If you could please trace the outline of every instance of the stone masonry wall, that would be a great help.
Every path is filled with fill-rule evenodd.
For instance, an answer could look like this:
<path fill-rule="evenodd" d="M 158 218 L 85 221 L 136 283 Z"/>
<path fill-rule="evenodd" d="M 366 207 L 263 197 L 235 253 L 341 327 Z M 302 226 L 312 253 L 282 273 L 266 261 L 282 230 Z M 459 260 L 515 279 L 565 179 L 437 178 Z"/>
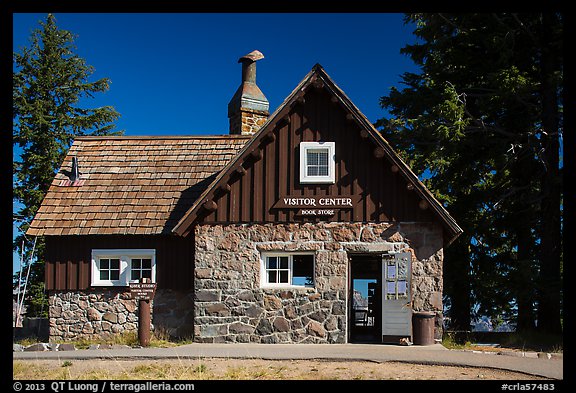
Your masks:
<path fill-rule="evenodd" d="M 50 341 L 64 341 L 82 339 L 104 339 L 127 332 L 138 332 L 138 308 L 137 301 L 131 299 L 129 291 L 125 288 L 98 288 L 87 291 L 69 292 L 54 292 L 49 295 Z M 176 291 L 164 289 L 158 289 L 151 304 L 152 330 L 166 336 L 182 338 L 193 336 L 193 290 L 187 291 Z"/>
<path fill-rule="evenodd" d="M 194 290 L 183 291 L 179 291 L 168 289 L 158 289 L 152 302 L 152 308 L 153 312 L 152 321 L 155 330 L 159 335 L 163 337 L 167 336 L 171 338 L 193 338 L 194 329 Z"/>
<path fill-rule="evenodd" d="M 119 289 L 109 289 L 105 288 L 91 291 L 67 292 L 58 292 L 50 293 L 49 300 L 50 341 L 59 341 L 75 340 L 80 338 L 93 339 L 107 338 L 128 331 L 137 331 L 138 312 L 136 302 L 130 299 L 130 293 Z"/>
<path fill-rule="evenodd" d="M 442 232 L 438 225 L 417 223 L 385 224 L 340 223 L 286 224 L 200 225 L 195 228 L 195 340 L 199 342 L 313 343 L 346 343 L 347 272 L 349 252 L 393 252 L 408 251 L 412 253 L 412 287 L 414 311 L 433 311 L 437 313 L 436 337 L 441 338 L 442 302 Z M 310 252 L 315 253 L 315 287 L 298 289 L 260 289 L 260 254 L 267 251 Z"/>
<path fill-rule="evenodd" d="M 383 224 L 340 223 L 319 223 L 315 224 L 245 225 L 205 225 L 196 227 L 195 288 L 185 291 L 158 288 L 151 306 L 153 329 L 173 337 L 193 337 L 200 342 L 323 343 L 342 343 L 346 341 L 347 273 L 349 252 L 393 252 L 408 251 L 412 252 L 412 287 L 414 311 L 433 311 L 437 313 L 435 337 L 442 338 L 442 229 L 436 225 L 419 223 Z M 126 288 L 95 288 L 87 291 L 58 291 L 49 293 L 50 341 L 105 338 L 128 331 L 138 331 L 138 311 L 136 301 L 132 300 Z M 315 253 L 315 288 L 291 289 L 260 289 L 260 253 L 265 251 L 310 252 Z"/>

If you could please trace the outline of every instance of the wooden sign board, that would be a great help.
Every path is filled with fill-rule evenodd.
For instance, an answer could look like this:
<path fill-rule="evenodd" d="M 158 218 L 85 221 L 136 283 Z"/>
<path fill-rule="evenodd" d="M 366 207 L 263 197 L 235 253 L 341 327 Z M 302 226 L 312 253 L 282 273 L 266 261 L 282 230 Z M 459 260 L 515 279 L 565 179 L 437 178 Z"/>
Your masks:
<path fill-rule="evenodd" d="M 151 300 L 154 296 L 156 288 L 156 283 L 129 283 L 130 289 L 131 298 L 137 300 Z"/>

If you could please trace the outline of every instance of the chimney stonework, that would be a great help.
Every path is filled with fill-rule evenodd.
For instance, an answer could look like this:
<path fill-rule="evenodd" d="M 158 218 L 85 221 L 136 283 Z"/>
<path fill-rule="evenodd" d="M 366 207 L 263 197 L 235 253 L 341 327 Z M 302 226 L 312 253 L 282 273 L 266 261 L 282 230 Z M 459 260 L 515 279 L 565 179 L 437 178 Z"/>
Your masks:
<path fill-rule="evenodd" d="M 265 123 L 269 115 L 269 105 L 268 101 L 256 84 L 256 61 L 264 58 L 261 52 L 255 50 L 239 59 L 238 62 L 242 64 L 242 82 L 228 105 L 228 115 L 230 123 L 230 134 L 253 135 Z"/>
<path fill-rule="evenodd" d="M 249 110 L 244 108 L 230 116 L 230 134 L 253 135 L 266 121 L 269 115 L 269 111 L 263 111 Z"/>

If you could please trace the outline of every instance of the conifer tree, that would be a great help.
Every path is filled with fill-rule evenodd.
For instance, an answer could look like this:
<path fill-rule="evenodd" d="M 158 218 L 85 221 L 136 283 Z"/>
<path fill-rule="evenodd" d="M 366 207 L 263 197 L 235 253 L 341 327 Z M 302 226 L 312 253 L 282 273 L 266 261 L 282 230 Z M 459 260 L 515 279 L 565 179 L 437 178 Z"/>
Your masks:
<path fill-rule="evenodd" d="M 465 232 L 445 251 L 444 288 L 451 305 L 450 316 L 457 329 L 469 330 L 472 306 L 479 306 L 478 312 L 492 317 L 512 316 L 519 329 L 531 330 L 536 326 L 547 333 L 559 333 L 561 316 L 561 199 L 562 187 L 559 146 L 562 130 L 562 14 L 510 13 L 470 14 L 406 14 L 406 22 L 414 23 L 417 42 L 402 49 L 420 68 L 420 73 L 405 73 L 402 77 L 405 89 L 393 89 L 381 99 L 382 106 L 390 111 L 391 117 L 377 122 L 384 136 L 397 146 L 417 173 L 430 175 L 424 182 L 448 208 Z"/>
<path fill-rule="evenodd" d="M 83 108 L 80 100 L 93 98 L 96 93 L 103 93 L 109 89 L 110 81 L 106 78 L 93 81 L 88 80 L 95 70 L 75 53 L 75 35 L 68 31 L 59 29 L 54 15 L 48 14 L 46 19 L 32 34 L 29 47 L 22 48 L 20 53 L 13 53 L 13 145 L 15 158 L 13 164 L 13 200 L 23 207 L 13 216 L 21 233 L 14 241 L 14 248 L 20 247 L 23 238 L 75 136 L 121 134 L 122 130 L 116 132 L 114 123 L 120 116 L 113 107 Z M 37 299 L 43 294 L 44 270 L 44 248 L 42 239 L 38 239 L 35 252 L 36 260 L 31 269 L 28 286 L 37 296 L 33 299 L 27 299 L 28 313 L 33 315 L 46 312 L 45 299 Z"/>

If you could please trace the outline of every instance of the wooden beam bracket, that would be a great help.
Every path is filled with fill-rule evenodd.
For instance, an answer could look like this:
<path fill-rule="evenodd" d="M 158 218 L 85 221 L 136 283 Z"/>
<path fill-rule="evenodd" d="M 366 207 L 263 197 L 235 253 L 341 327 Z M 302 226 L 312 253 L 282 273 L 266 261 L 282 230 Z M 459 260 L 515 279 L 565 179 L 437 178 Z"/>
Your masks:
<path fill-rule="evenodd" d="M 313 87 L 316 89 L 320 89 L 324 88 L 325 84 L 324 83 L 321 79 L 317 78 L 312 82 Z"/>
<path fill-rule="evenodd" d="M 227 182 L 222 184 L 221 184 L 218 189 L 224 194 L 229 193 L 231 190 L 231 186 Z"/>
<path fill-rule="evenodd" d="M 373 152 L 375 158 L 380 159 L 383 157 L 384 157 L 384 150 L 383 148 L 378 146 L 378 147 L 375 148 Z"/>
<path fill-rule="evenodd" d="M 210 212 L 212 212 L 216 210 L 217 208 L 217 203 L 213 200 L 207 200 L 203 205 L 204 209 Z"/>
<path fill-rule="evenodd" d="M 250 153 L 250 157 L 255 161 L 259 161 L 263 157 L 263 153 L 261 149 L 260 148 L 256 148 L 255 150 Z"/>
<path fill-rule="evenodd" d="M 297 105 L 302 105 L 305 103 L 305 99 L 303 95 L 304 94 L 304 90 L 302 90 L 299 94 L 295 99 L 295 100 L 291 102 L 290 107 L 292 108 Z"/>
<path fill-rule="evenodd" d="M 262 139 L 262 143 L 265 145 L 266 145 L 275 141 L 276 139 L 276 135 L 272 132 L 267 133 Z"/>

